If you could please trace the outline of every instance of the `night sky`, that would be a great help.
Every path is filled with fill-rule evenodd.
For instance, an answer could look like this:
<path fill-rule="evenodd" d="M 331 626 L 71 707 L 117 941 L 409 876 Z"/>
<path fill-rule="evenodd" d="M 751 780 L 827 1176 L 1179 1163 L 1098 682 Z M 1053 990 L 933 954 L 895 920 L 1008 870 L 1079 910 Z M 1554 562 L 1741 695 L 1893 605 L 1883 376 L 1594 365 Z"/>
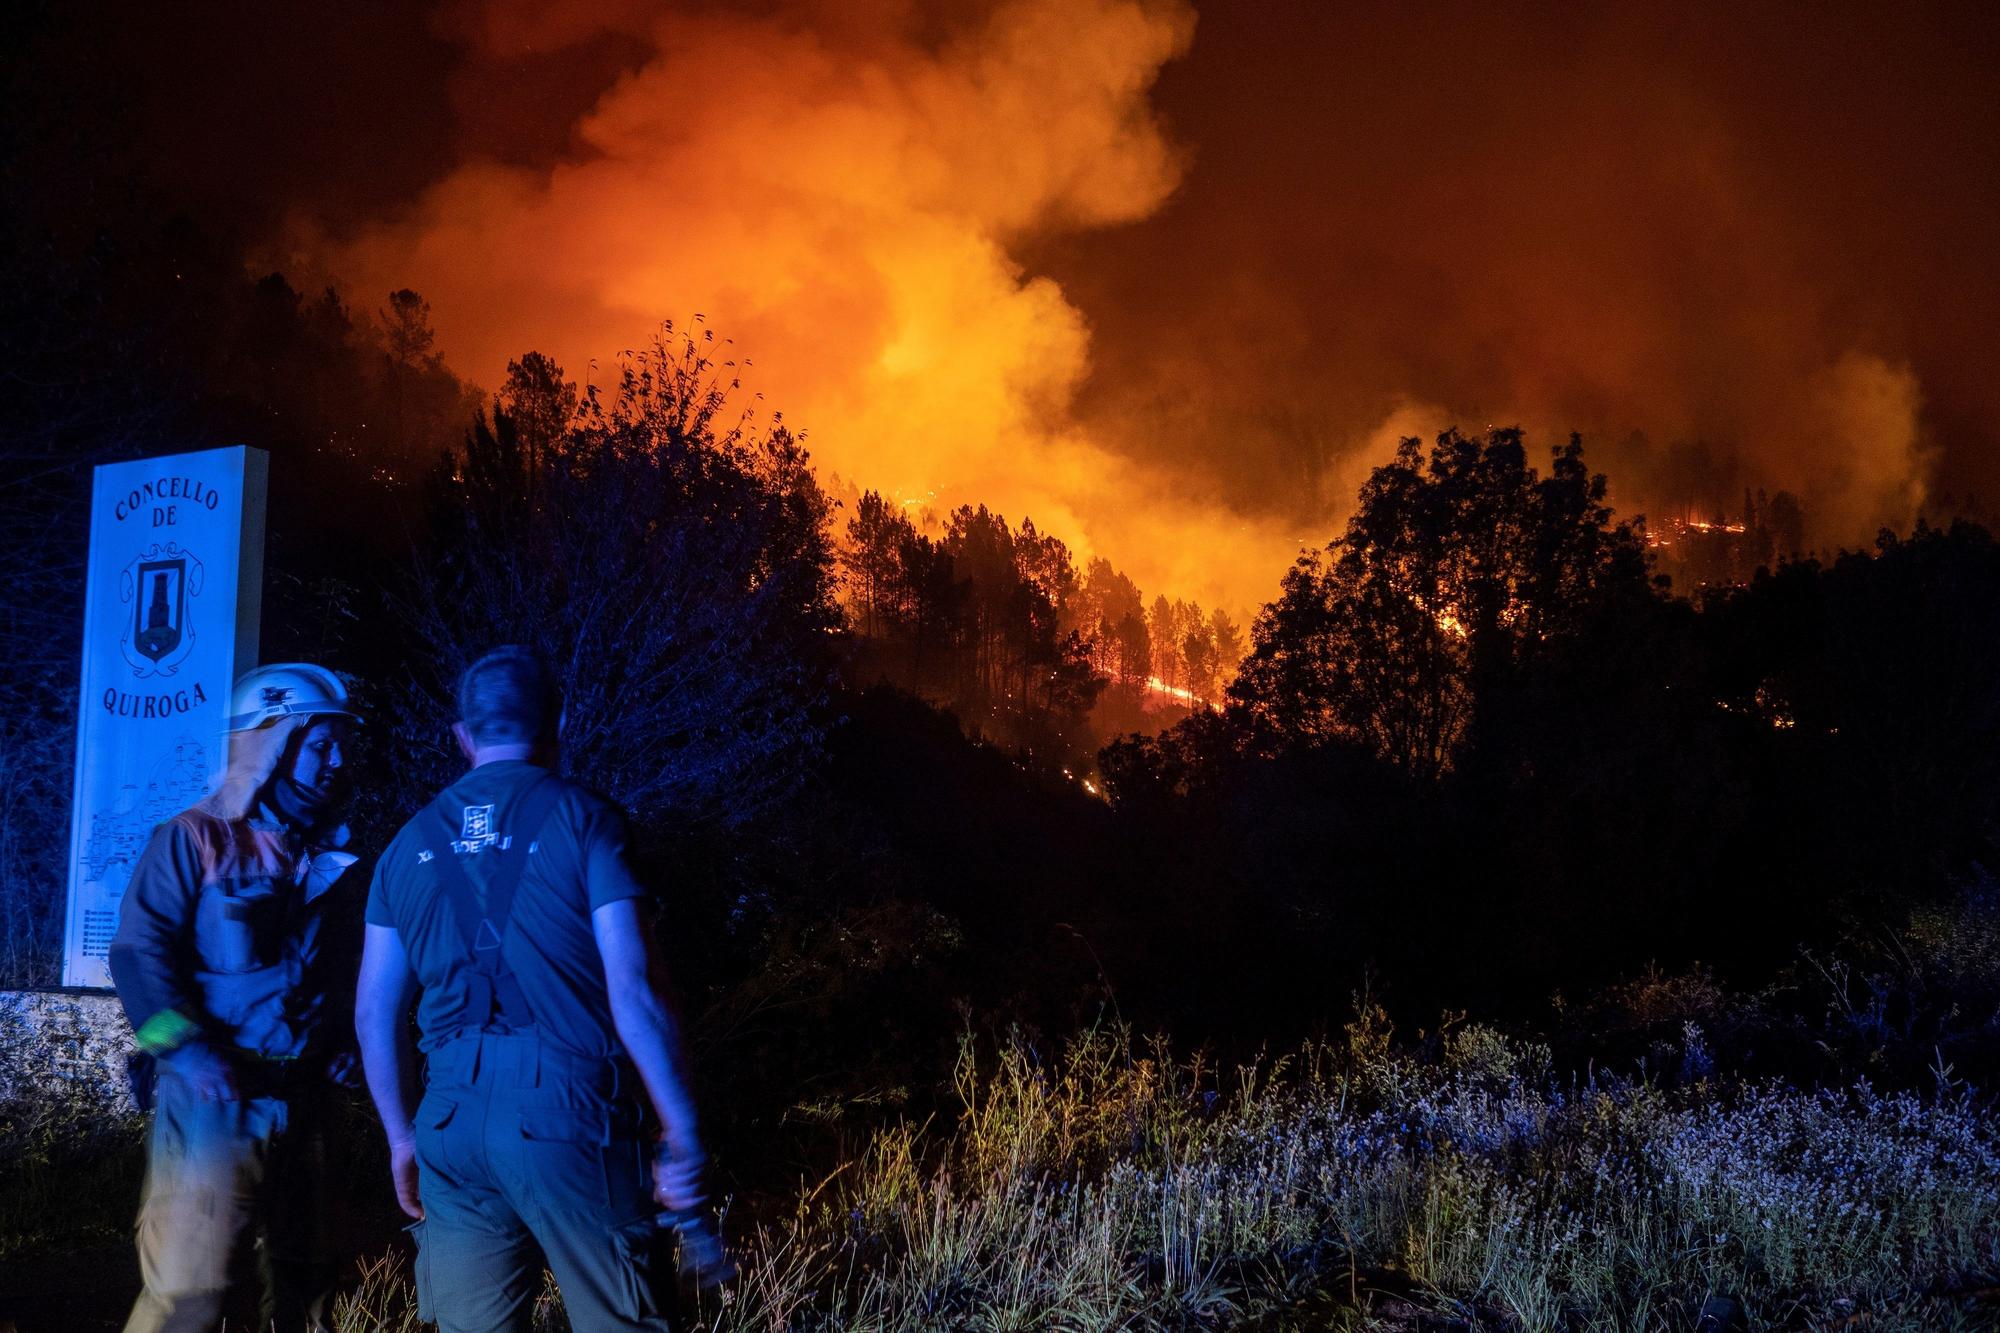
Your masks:
<path fill-rule="evenodd" d="M 424 293 L 451 366 L 489 388 L 524 350 L 551 351 L 575 378 L 609 379 L 617 352 L 697 313 L 755 361 L 748 384 L 807 431 L 823 472 L 912 499 L 986 502 L 1113 559 L 1147 586 L 1244 608 L 1267 597 L 1297 544 L 1323 542 L 1397 435 L 1520 423 L 1548 444 L 1580 429 L 1622 509 L 1661 516 L 1736 507 L 1746 485 L 1801 493 L 1818 543 L 1862 544 L 1879 524 L 1989 508 L 1999 488 L 2000 255 L 1989 236 L 2000 200 L 2000 27 L 1984 6 L 1556 6 L 1042 2 L 938 8 L 902 4 L 556 5 L 492 1 L 417 8 L 230 6 L 63 12 L 30 48 L 36 87 L 56 90 L 77 135 L 119 135 L 209 225 L 232 233 L 250 266 L 340 286 L 365 311 L 396 286 Z"/>

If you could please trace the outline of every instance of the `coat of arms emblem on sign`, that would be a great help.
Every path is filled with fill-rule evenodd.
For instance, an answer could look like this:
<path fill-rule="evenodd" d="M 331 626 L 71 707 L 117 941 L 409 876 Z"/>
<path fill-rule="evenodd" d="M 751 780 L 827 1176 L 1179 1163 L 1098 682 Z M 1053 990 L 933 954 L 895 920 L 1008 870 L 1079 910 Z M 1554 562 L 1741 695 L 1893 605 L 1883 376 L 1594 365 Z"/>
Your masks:
<path fill-rule="evenodd" d="M 203 584 L 203 565 L 192 553 L 175 542 L 153 543 L 120 574 L 120 596 L 127 608 L 120 645 L 137 678 L 174 675 L 195 644 L 195 631 L 189 615 L 191 601 L 200 595 Z"/>

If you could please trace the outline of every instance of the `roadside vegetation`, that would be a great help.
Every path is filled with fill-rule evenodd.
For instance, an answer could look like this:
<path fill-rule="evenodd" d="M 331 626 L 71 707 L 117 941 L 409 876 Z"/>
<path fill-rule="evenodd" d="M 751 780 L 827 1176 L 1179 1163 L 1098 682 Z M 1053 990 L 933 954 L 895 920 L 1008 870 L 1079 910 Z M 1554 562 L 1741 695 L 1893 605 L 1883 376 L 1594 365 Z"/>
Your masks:
<path fill-rule="evenodd" d="M 93 1040 L 74 1010 L 33 1027 L 18 1009 L 0 1007 L 0 1267 L 8 1267 L 28 1256 L 60 1255 L 129 1236 L 143 1164 L 143 1120 L 105 1079 L 106 1071 L 76 1058 L 79 1051 L 104 1048 Z"/>
<path fill-rule="evenodd" d="M 1112 1019 L 1051 1043 L 1028 1029 L 972 1033 L 903 1100 L 800 1101 L 785 1120 L 819 1117 L 820 1133 L 782 1168 L 783 1137 L 764 1129 L 727 1136 L 717 1178 L 737 1279 L 698 1305 L 710 1330 L 1292 1329 L 1465 1330 L 1985 1329 L 2000 1319 L 2000 1128 L 1984 1081 L 1968 1083 L 1938 1050 L 1980 1051 L 1993 1023 L 1992 889 L 1982 883 L 1915 917 L 1891 947 L 1802 958 L 1787 986 L 1733 993 L 1704 972 L 1648 972 L 1556 1009 L 1553 1023 L 1507 1030 L 1449 1015 L 1432 1030 L 1399 1032 L 1374 996 L 1357 994 L 1336 1034 L 1240 1063 L 1174 1048 Z M 10 1017 L 0 1024 L 0 1262 L 17 1270 L 126 1246 L 141 1166 L 139 1116 L 110 1107 L 101 1071 L 75 1059 L 85 1033 L 28 1029 Z M 339 1317 L 342 1332 L 419 1329 L 407 1259 L 385 1214 L 366 1234 Z M 382 1174 L 378 1140 L 360 1123 L 354 1178 L 363 1203 Z M 567 1327 L 553 1289 L 537 1305 L 540 1330 Z M 768 1121 L 771 1111 L 730 1099 L 724 1118 Z"/>
<path fill-rule="evenodd" d="M 1973 1092 L 1945 1078 L 1924 1091 L 1880 1093 L 1864 1081 L 1818 1090 L 1700 1075 L 1554 1074 L 1548 1047 L 1475 1025 L 1457 1027 L 1422 1053 L 1392 1051 L 1382 1013 L 1365 1003 L 1342 1039 L 1227 1071 L 1112 1027 L 1084 1032 L 1053 1053 L 1017 1038 L 982 1056 L 967 1042 L 958 1067 L 955 1121 L 886 1125 L 826 1178 L 803 1185 L 787 1212 L 735 1230 L 741 1274 L 700 1325 L 720 1330 L 1334 1328 L 1683 1329 L 1721 1311 L 1739 1328 L 1978 1328 L 1996 1315 L 1984 1283 L 2000 1270 L 2000 1131 Z M 401 1268 L 385 1259 L 343 1309 L 343 1330 L 415 1327 Z M 1703 1033 L 1689 1026 L 1681 1053 L 1694 1071 L 1706 1060 Z M 558 1308 L 544 1301 L 543 1326 L 560 1327 Z"/>

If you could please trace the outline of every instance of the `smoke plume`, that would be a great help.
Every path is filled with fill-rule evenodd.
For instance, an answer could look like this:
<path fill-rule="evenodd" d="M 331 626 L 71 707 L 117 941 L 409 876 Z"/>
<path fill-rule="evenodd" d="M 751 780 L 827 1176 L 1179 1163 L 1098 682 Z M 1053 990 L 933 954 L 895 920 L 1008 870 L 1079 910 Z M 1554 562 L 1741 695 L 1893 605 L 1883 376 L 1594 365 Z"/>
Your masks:
<path fill-rule="evenodd" d="M 916 504 L 984 503 L 1063 535 L 1080 553 L 1109 555 L 1153 586 L 1237 604 L 1288 557 L 1290 536 L 1269 531 L 1253 554 L 1242 539 L 1250 524 L 1102 446 L 1075 425 L 1069 408 L 1091 369 L 1088 322 L 1053 280 L 1024 272 L 1013 248 L 1026 237 L 1127 223 L 1155 211 L 1181 181 L 1185 161 L 1153 114 L 1146 95 L 1161 66 L 1187 49 L 1195 23 L 1184 5 L 1123 0 L 1013 0 L 939 32 L 899 5 L 651 16 L 651 6 L 587 10 L 495 3 L 452 11 L 453 30 L 481 54 L 583 42 L 613 24 L 646 42 L 646 59 L 609 87 L 575 126 L 572 150 L 546 168 L 477 158 L 461 163 L 399 215 L 341 239 L 302 233 L 322 267 L 358 293 L 414 285 L 433 305 L 440 347 L 461 372 L 492 383 L 509 357 L 545 349 L 577 377 L 611 378 L 618 353 L 653 336 L 663 318 L 699 316 L 755 361 L 743 379 L 807 435 L 821 467 Z"/>
<path fill-rule="evenodd" d="M 1353 483 L 1395 434 L 1520 424 L 1544 447 L 1580 430 L 1624 515 L 1734 517 L 1746 488 L 1789 489 L 1803 497 L 1813 546 L 1866 545 L 1878 527 L 1973 508 L 1995 483 L 1996 378 L 1981 368 L 2000 339 L 2000 271 L 1981 236 L 2000 201 L 2000 145 L 1976 107 L 1999 93 L 1992 27 L 1945 9 L 1710 10 L 1614 4 L 1561 13 L 1469 4 L 1327 7 L 1277 0 L 1250 10 L 1205 3 L 1196 52 L 1164 75 L 1154 100 L 1194 152 L 1185 187 L 1157 213 L 1124 231 L 1051 239 L 1032 254 L 1094 318 L 1096 367 L 1077 412 L 1094 437 L 1133 457 L 1172 457 L 1220 486 L 1226 502 L 1330 530 L 1351 503 Z"/>
<path fill-rule="evenodd" d="M 458 371 L 491 386 L 511 356 L 542 349 L 599 384 L 667 318 L 701 316 L 755 361 L 745 381 L 804 429 L 823 469 L 917 504 L 984 502 L 1115 561 L 1148 588 L 1242 609 L 1267 597 L 1297 545 L 1323 543 L 1398 435 L 1519 424 L 1551 446 L 1579 429 L 1623 514 L 1734 511 L 1747 487 L 1800 493 L 1814 545 L 1852 544 L 1990 488 L 2000 391 L 1986 367 L 2000 282 L 1983 230 L 2000 203 L 1994 136 L 1976 129 L 1995 90 L 1993 39 L 1938 14 L 1862 7 L 1804 25 L 1793 11 L 1668 12 L 1652 6 L 1529 12 L 1479 5 L 1331 7 L 1299 0 L 1202 0 L 1200 25 L 1183 0 L 995 0 L 948 11 L 906 2 L 551 5 L 469 0 L 434 15 L 432 38 L 449 46 L 453 161 L 400 205 L 344 216 L 317 197 L 296 200 L 285 263 L 304 258 L 370 309 L 389 288 L 413 286 L 432 302 L 441 347 Z"/>

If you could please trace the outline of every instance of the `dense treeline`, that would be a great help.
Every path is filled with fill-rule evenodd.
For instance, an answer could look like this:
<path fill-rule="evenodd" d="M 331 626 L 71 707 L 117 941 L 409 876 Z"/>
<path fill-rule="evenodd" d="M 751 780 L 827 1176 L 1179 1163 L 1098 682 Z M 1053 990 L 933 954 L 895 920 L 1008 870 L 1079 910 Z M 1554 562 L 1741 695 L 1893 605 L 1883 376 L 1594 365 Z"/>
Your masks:
<path fill-rule="evenodd" d="M 1158 594 L 1149 606 L 1135 583 L 1104 558 L 1091 558 L 1080 572 L 1066 544 L 1024 518 L 1017 529 L 985 506 L 960 505 L 933 534 L 878 491 L 861 492 L 842 531 L 843 598 L 854 635 L 848 674 L 859 682 L 885 680 L 951 707 L 967 724 L 1011 747 L 1084 767 L 1102 739 L 1216 705 L 1244 649 L 1243 633 L 1226 611 Z"/>
<path fill-rule="evenodd" d="M 1822 943 L 1860 922 L 1878 930 L 1993 860 L 2000 801 L 2000 549 L 1983 529 L 1964 524 L 1881 538 L 1875 551 L 1786 564 L 1696 604 L 1675 597 L 1647 564 L 1643 531 L 1614 522 L 1573 438 L 1539 473 L 1516 430 L 1469 438 L 1447 431 L 1427 450 L 1414 440 L 1370 479 L 1345 534 L 1299 561 L 1254 626 L 1254 645 L 1222 711 L 1113 745 L 1104 756 L 1105 780 L 1152 883 L 1211 922 L 1207 954 L 1256 956 L 1236 993 L 1247 1027 L 1268 1013 L 1324 1010 L 1326 981 L 1372 970 L 1419 1011 L 1452 1004 L 1516 1008 L 1662 960 L 1678 966 L 1699 958 L 1741 981 L 1767 981 L 1801 941 Z"/>

